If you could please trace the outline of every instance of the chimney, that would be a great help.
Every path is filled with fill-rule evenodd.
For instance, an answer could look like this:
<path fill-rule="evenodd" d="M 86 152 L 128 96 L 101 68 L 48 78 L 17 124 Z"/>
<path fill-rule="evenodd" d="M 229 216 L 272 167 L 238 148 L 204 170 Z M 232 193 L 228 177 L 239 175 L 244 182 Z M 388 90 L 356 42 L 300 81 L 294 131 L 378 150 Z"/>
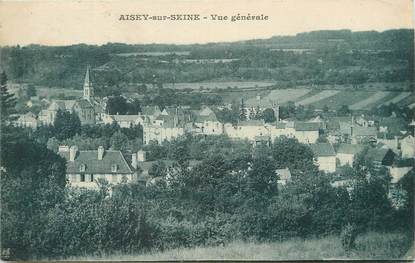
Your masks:
<path fill-rule="evenodd" d="M 97 155 L 98 160 L 102 160 L 103 158 L 104 152 L 104 148 L 103 146 L 99 146 L 98 149 L 98 157 Z"/>
<path fill-rule="evenodd" d="M 146 152 L 142 150 L 139 150 L 137 153 L 137 161 L 140 162 L 145 162 L 146 160 Z"/>
<path fill-rule="evenodd" d="M 73 146 L 71 146 L 69 150 L 69 160 L 73 162 L 75 159 L 78 149 L 79 148 L 75 145 Z"/>
<path fill-rule="evenodd" d="M 131 164 L 134 169 L 137 169 L 137 165 L 138 167 L 137 162 L 137 154 L 135 153 L 132 154 L 132 159 Z"/>

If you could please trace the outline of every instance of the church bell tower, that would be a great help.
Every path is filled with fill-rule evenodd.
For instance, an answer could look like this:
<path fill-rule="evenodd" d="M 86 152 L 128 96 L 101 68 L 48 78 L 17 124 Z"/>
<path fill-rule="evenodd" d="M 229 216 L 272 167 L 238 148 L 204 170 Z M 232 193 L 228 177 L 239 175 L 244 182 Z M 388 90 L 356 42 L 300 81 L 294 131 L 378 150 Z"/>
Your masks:
<path fill-rule="evenodd" d="M 84 83 L 83 89 L 84 91 L 84 96 L 83 94 L 84 99 L 88 100 L 89 102 L 94 95 L 94 90 L 92 86 L 92 84 L 90 78 L 90 67 L 88 64 L 87 68 Z"/>

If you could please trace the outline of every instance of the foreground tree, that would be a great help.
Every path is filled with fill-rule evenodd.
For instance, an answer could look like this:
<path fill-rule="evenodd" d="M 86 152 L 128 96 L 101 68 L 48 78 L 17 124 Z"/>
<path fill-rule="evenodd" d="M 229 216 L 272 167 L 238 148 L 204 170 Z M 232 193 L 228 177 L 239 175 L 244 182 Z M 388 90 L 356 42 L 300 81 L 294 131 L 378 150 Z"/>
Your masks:
<path fill-rule="evenodd" d="M 59 110 L 58 109 L 54 123 L 55 136 L 57 139 L 62 140 L 70 138 L 77 134 L 79 134 L 81 130 L 81 123 L 76 113 Z"/>
<path fill-rule="evenodd" d="M 10 94 L 7 87 L 7 76 L 5 72 L 3 71 L 0 76 L 0 105 L 1 109 L 0 113 L 1 121 L 1 125 L 5 124 L 6 121 L 11 121 L 10 114 L 14 113 L 14 108 L 16 104 L 16 100 L 13 94 Z"/>

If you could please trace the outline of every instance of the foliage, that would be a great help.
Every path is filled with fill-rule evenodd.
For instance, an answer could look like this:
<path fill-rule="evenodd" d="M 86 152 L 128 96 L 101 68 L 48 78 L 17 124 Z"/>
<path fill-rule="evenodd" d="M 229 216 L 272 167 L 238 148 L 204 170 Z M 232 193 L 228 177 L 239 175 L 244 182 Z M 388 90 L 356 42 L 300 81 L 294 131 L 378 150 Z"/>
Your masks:
<path fill-rule="evenodd" d="M 7 76 L 6 74 L 3 70 L 0 76 L 0 105 L 1 109 L 0 111 L 1 123 L 2 127 L 6 123 L 4 122 L 12 120 L 12 118 L 10 118 L 10 114 L 14 113 L 14 108 L 16 104 L 16 100 L 14 97 L 14 95 L 9 93 L 7 86 Z"/>
<path fill-rule="evenodd" d="M 357 236 L 357 227 L 354 225 L 350 224 L 346 224 L 342 230 L 341 235 L 341 243 L 344 250 L 348 252 L 354 248 L 355 248 L 355 243 Z"/>
<path fill-rule="evenodd" d="M 54 128 L 54 132 L 57 139 L 61 140 L 70 138 L 77 134 L 79 134 L 81 130 L 81 123 L 79 118 L 77 114 L 73 112 L 69 112 L 60 110 L 58 110 L 56 114 L 56 115 L 53 126 Z"/>
<path fill-rule="evenodd" d="M 268 108 L 264 110 L 262 114 L 262 117 L 266 123 L 271 123 L 275 121 L 276 119 L 274 112 L 274 110 L 272 109 Z"/>

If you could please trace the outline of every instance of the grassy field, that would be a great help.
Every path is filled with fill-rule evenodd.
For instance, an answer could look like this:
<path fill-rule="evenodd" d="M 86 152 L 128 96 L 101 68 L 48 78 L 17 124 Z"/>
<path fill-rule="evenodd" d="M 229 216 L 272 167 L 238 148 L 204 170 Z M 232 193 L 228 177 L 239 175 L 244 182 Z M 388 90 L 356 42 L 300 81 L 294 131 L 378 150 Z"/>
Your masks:
<path fill-rule="evenodd" d="M 374 232 L 360 235 L 356 241 L 356 248 L 348 253 L 342 248 L 339 237 L 332 236 L 318 239 L 295 239 L 279 242 L 265 243 L 243 242 L 233 242 L 224 246 L 210 247 L 202 247 L 175 249 L 162 252 L 149 253 L 140 255 L 113 255 L 101 257 L 70 258 L 69 260 L 121 260 L 131 261 L 176 260 L 194 260 L 198 259 L 209 260 L 221 260 L 225 259 L 234 260 L 306 260 L 360 259 L 369 259 L 374 260 L 387 259 L 391 260 L 396 259 L 409 259 L 413 258 L 413 254 L 407 252 L 411 246 L 411 240 L 408 235 L 397 233 L 389 233 L 383 234 Z"/>
<path fill-rule="evenodd" d="M 301 88 L 296 89 L 291 88 L 289 89 L 277 89 L 269 91 L 262 91 L 258 92 L 252 91 L 247 92 L 243 91 L 229 93 L 232 95 L 223 97 L 225 102 L 230 102 L 230 99 L 240 101 L 241 98 L 244 98 L 246 104 L 252 106 L 256 106 L 260 105 L 264 107 L 268 107 L 271 101 L 277 102 L 281 105 L 285 104 L 289 101 L 293 101 L 297 106 L 300 105 L 306 106 L 311 105 L 317 109 L 322 109 L 326 105 L 331 109 L 337 109 L 344 105 L 348 105 L 353 110 L 368 110 L 372 108 L 378 107 L 383 104 L 395 103 L 401 106 L 410 105 L 414 100 L 414 95 L 410 92 L 388 91 L 355 91 L 347 90 L 343 91 L 337 90 L 321 90 Z M 256 95 L 261 95 L 261 100 L 256 99 Z"/>

